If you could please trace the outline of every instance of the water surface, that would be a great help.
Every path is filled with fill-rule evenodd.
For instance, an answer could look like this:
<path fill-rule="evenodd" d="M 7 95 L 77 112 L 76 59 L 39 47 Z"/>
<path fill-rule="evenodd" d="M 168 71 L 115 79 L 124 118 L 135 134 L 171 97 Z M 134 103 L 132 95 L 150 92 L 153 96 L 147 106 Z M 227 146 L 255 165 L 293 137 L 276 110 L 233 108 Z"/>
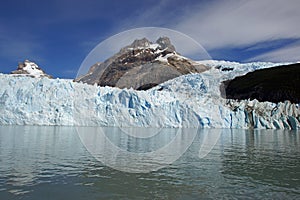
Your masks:
<path fill-rule="evenodd" d="M 0 126 L 0 199 L 116 199 L 235 199 L 300 199 L 300 139 L 299 132 L 276 130 L 253 131 L 224 129 L 194 130 L 182 130 L 182 144 L 187 139 L 186 134 L 197 132 L 191 145 L 183 155 L 176 161 L 156 171 L 145 173 L 131 173 L 120 171 L 106 166 L 90 154 L 82 143 L 76 129 L 72 127 L 15 126 Z M 115 128 L 104 128 L 105 133 L 110 140 L 121 148 L 129 152 L 143 153 L 156 150 L 164 146 L 178 134 L 179 129 L 163 129 L 150 131 L 151 138 L 137 138 L 133 135 L 125 134 L 127 130 Z M 211 133 L 220 136 L 213 148 L 208 152 L 199 157 L 199 149 L 204 146 L 206 136 Z M 149 129 L 136 129 L 130 133 L 149 133 Z M 95 128 L 80 128 L 88 134 Z M 151 135 L 151 131 L 160 133 L 156 135 Z M 181 141 L 176 145 L 179 149 Z"/>

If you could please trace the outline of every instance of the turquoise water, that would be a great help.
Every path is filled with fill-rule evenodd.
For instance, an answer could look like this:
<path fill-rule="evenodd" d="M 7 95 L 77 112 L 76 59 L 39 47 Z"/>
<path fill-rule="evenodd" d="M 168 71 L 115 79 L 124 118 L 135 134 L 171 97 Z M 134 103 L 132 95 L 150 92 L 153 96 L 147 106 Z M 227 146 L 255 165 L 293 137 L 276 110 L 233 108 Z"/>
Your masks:
<path fill-rule="evenodd" d="M 300 199 L 300 132 L 276 130 L 253 131 L 222 129 L 200 130 L 162 129 L 136 129 L 130 133 L 150 134 L 151 138 L 138 138 L 125 134 L 129 130 L 114 128 L 103 128 L 102 130 L 113 143 L 129 152 L 142 153 L 156 150 L 164 146 L 181 131 L 181 141 L 176 144 L 174 151 L 182 145 L 188 138 L 186 134 L 196 133 L 192 143 L 178 160 L 155 171 L 140 173 L 129 173 L 108 167 L 93 156 L 82 143 L 78 133 L 78 129 L 71 127 L 17 126 L 0 126 L 0 199 L 89 199 Z M 218 137 L 211 149 L 199 157 L 199 149 L 208 142 L 205 139 L 208 134 Z M 98 128 L 80 128 L 81 132 L 88 135 Z M 125 162 L 126 158 L 121 156 L 117 159 Z M 151 132 L 160 134 L 152 136 Z"/>

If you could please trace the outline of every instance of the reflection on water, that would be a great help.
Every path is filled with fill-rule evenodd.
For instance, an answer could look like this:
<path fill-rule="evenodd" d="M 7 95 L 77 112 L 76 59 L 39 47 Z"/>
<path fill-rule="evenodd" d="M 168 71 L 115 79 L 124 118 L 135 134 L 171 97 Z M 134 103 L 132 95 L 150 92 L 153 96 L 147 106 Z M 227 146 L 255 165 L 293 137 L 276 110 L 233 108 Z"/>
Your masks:
<path fill-rule="evenodd" d="M 222 155 L 222 172 L 228 181 L 239 183 L 239 191 L 243 191 L 243 188 L 251 188 L 243 192 L 254 195 L 259 191 L 262 193 L 267 190 L 271 186 L 267 194 L 275 197 L 278 199 L 288 199 L 289 196 L 285 193 L 291 193 L 300 194 L 299 188 L 300 184 L 300 145 L 300 141 L 299 132 L 276 130 L 248 131 L 243 138 L 238 137 L 239 131 L 236 130 L 231 134 L 235 137 L 231 137 L 231 145 L 226 147 Z M 248 182 L 240 183 L 239 179 L 249 180 Z"/>
<path fill-rule="evenodd" d="M 180 139 L 173 148 L 174 152 L 190 140 L 189 134 L 195 133 L 192 144 L 179 159 L 161 169 L 147 173 L 126 173 L 106 166 L 94 158 L 86 149 L 77 133 L 78 129 L 70 127 L 16 126 L 0 126 L 0 199 L 100 199 L 104 198 L 117 199 L 123 198 L 134 199 L 173 199 L 226 198 L 255 199 L 259 198 L 276 199 L 296 199 L 300 197 L 300 139 L 299 132 L 276 130 L 253 131 L 222 129 L 202 130 L 162 129 L 158 135 L 153 134 L 147 129 L 134 129 L 129 132 L 115 128 L 106 128 L 102 129 L 109 140 L 119 148 L 131 153 L 148 153 L 162 148 L 180 135 Z M 88 136 L 99 132 L 99 128 L 81 128 L 82 133 Z M 136 137 L 138 133 L 142 134 L 145 132 L 144 137 Z M 118 158 L 126 159 L 126 157 L 119 156 Z M 143 162 L 149 162 L 146 157 Z M 215 137 L 220 137 L 216 142 Z"/>
<path fill-rule="evenodd" d="M 94 157 L 105 165 L 121 171 L 133 173 L 146 173 L 160 169 L 172 163 L 182 156 L 193 142 L 199 130 L 194 128 L 176 129 L 157 129 L 157 134 L 155 135 L 150 134 L 150 137 L 143 137 L 145 131 L 148 135 L 146 128 L 129 128 L 129 129 L 94 127 L 79 127 L 77 130 L 82 142 L 87 149 Z M 139 132 L 142 137 L 137 138 L 132 136 L 131 132 L 135 133 Z M 150 130 L 156 132 L 155 128 Z"/>

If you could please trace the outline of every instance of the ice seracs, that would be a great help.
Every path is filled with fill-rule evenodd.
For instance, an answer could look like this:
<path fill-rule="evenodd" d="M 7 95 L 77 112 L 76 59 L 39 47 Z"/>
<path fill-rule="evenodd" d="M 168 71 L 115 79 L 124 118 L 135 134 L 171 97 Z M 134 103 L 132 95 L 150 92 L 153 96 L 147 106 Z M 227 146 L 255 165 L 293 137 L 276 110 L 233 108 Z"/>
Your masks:
<path fill-rule="evenodd" d="M 189 127 L 212 128 L 240 128 L 247 129 L 251 128 L 264 129 L 300 129 L 300 118 L 299 103 L 291 103 L 287 101 L 278 103 L 262 102 L 255 100 L 244 100 L 238 101 L 221 98 L 220 83 L 224 80 L 239 76 L 256 69 L 272 67 L 283 64 L 260 63 L 238 64 L 231 65 L 227 63 L 223 64 L 216 61 L 211 61 L 214 65 L 208 70 L 202 73 L 195 73 L 181 76 L 163 83 L 145 91 L 139 91 L 131 89 L 121 89 L 113 87 L 102 87 L 79 83 L 61 79 L 57 80 L 45 78 L 13 77 L 9 75 L 0 74 L 0 125 L 16 124 L 21 125 L 33 125 L 110 126 L 143 127 Z M 235 67 L 230 71 L 221 71 L 226 67 Z"/>

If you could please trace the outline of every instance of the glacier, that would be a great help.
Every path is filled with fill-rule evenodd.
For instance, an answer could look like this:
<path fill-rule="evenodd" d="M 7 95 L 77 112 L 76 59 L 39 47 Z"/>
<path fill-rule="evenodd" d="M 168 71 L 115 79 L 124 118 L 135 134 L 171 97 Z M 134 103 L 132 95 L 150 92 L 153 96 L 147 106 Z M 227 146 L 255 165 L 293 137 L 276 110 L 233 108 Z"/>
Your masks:
<path fill-rule="evenodd" d="M 243 64 L 234 62 L 209 60 L 205 61 L 198 61 L 199 64 L 204 64 L 212 68 L 200 74 L 188 74 L 166 82 L 146 91 L 138 91 L 131 89 L 123 89 L 108 87 L 102 87 L 79 83 L 64 79 L 50 79 L 45 77 L 33 78 L 25 76 L 14 76 L 0 73 L 0 125 L 48 125 L 71 126 L 107 126 L 130 127 L 192 127 L 211 128 L 274 129 L 300 129 L 300 113 L 299 104 L 293 104 L 288 101 L 279 103 L 265 102 L 260 102 L 256 100 L 246 100 L 238 101 L 221 98 L 220 82 L 260 69 L 273 67 L 290 63 L 270 63 L 260 62 Z M 230 68 L 229 70 L 220 70 Z"/>

